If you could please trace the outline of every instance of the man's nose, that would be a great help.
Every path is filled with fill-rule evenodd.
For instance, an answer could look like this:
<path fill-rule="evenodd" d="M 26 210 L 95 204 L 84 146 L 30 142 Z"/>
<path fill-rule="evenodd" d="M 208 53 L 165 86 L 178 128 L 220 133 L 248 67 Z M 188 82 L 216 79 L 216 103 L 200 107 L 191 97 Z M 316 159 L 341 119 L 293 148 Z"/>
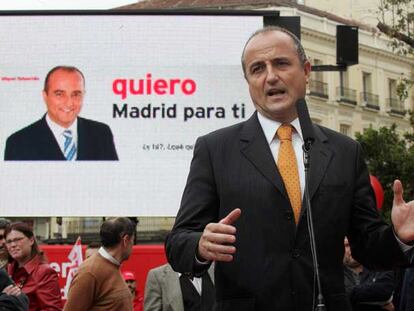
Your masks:
<path fill-rule="evenodd" d="M 279 80 L 279 74 L 277 69 L 271 66 L 268 66 L 267 69 L 267 75 L 266 82 L 270 84 L 273 84 Z"/>
<path fill-rule="evenodd" d="M 73 106 L 75 103 L 75 99 L 71 96 L 67 96 L 66 100 L 65 101 L 65 106 L 68 108 L 74 107 Z"/>

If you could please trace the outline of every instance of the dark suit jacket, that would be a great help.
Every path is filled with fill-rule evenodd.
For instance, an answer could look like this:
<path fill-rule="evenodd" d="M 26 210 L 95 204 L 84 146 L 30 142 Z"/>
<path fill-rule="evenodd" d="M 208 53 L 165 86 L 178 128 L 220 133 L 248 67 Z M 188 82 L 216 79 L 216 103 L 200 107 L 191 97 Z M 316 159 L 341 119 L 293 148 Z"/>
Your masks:
<path fill-rule="evenodd" d="M 399 311 L 414 311 L 414 268 L 407 268 L 405 271 L 401 290 L 400 299 Z"/>
<path fill-rule="evenodd" d="M 348 267 L 344 266 L 345 288 L 351 303 L 354 311 L 384 311 L 382 306 L 392 302 L 394 287 L 394 271 L 371 271 L 365 268 L 363 268 L 362 272 L 357 275 Z"/>
<path fill-rule="evenodd" d="M 6 287 L 14 283 L 7 273 L 5 269 L 0 269 L 0 311 L 24 311 L 28 310 L 28 305 L 29 305 L 27 296 L 23 292 L 19 295 L 16 296 L 12 295 L 8 295 L 2 292 Z"/>
<path fill-rule="evenodd" d="M 44 116 L 43 118 L 36 122 L 9 136 L 6 143 L 4 160 L 66 160 L 53 134 L 48 125 Z M 119 160 L 116 151 L 111 130 L 106 124 L 84 118 L 78 117 L 78 127 L 77 160 Z"/>
<path fill-rule="evenodd" d="M 205 226 L 211 222 L 217 222 L 235 208 L 241 208 L 242 214 L 235 224 L 237 231 L 235 244 L 237 251 L 231 263 L 216 263 L 215 275 L 217 310 L 273 310 L 294 311 L 311 310 L 315 287 L 306 216 L 304 207 L 297 227 L 294 222 L 293 213 L 281 178 L 259 122 L 255 113 L 248 121 L 205 135 L 197 140 L 189 175 L 173 230 L 166 239 L 167 258 L 175 271 L 196 273 L 194 259 L 199 239 Z M 333 311 L 351 310 L 344 288 L 343 264 L 344 236 L 349 236 L 353 257 L 368 267 L 380 266 L 388 269 L 392 264 L 406 260 L 395 238 L 391 228 L 381 221 L 377 212 L 367 169 L 362 157 L 360 145 L 350 138 L 320 126 L 314 126 L 316 140 L 311 150 L 310 191 L 322 287 L 328 310 Z"/>

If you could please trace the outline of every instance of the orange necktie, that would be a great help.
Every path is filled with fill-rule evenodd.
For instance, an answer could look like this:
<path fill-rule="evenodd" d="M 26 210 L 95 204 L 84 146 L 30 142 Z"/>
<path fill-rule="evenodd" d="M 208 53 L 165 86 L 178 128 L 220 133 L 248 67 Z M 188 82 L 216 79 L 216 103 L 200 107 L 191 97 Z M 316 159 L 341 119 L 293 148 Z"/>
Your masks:
<path fill-rule="evenodd" d="M 278 158 L 277 165 L 280 173 L 283 179 L 294 214 L 296 225 L 299 219 L 301 207 L 301 192 L 299 178 L 297 161 L 293 147 L 292 142 L 292 126 L 289 124 L 282 124 L 277 131 L 277 135 L 280 141 L 280 145 Z"/>

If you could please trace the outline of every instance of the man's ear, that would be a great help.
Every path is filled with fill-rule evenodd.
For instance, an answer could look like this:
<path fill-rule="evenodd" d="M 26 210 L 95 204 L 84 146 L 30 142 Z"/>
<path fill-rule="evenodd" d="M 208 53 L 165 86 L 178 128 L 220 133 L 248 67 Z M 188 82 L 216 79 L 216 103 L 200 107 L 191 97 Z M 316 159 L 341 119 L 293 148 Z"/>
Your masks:
<path fill-rule="evenodd" d="M 42 92 L 42 96 L 45 103 L 47 100 L 48 95 L 46 91 L 44 89 Z"/>
<path fill-rule="evenodd" d="M 130 236 L 127 234 L 125 234 L 122 238 L 122 239 L 126 246 L 131 240 L 131 236 Z"/>
<path fill-rule="evenodd" d="M 307 60 L 306 60 L 303 66 L 306 79 L 307 82 L 309 78 L 310 77 L 311 69 L 311 65 L 309 61 Z"/>

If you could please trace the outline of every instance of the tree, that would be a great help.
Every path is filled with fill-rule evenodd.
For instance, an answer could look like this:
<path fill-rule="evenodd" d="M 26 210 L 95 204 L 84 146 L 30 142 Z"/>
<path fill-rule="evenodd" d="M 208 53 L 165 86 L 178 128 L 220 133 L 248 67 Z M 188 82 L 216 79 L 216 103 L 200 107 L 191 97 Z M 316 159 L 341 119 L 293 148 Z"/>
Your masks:
<path fill-rule="evenodd" d="M 397 178 L 402 181 L 404 189 L 404 197 L 411 200 L 414 196 L 414 143 L 413 134 L 406 133 L 404 136 L 400 136 L 396 130 L 395 123 L 391 128 L 383 127 L 376 131 L 371 127 L 365 130 L 364 133 L 356 133 L 356 139 L 362 146 L 370 174 L 376 176 L 381 183 L 384 189 L 384 202 L 382 210 L 383 215 L 386 220 L 390 222 L 390 213 L 392 205 L 393 195 L 392 189 L 393 181 Z M 413 120 L 413 113 L 411 115 Z"/>
<path fill-rule="evenodd" d="M 377 26 L 381 31 L 394 40 L 395 48 L 400 48 L 400 52 L 404 55 L 413 54 L 414 50 L 414 2 L 411 0 L 380 0 L 379 9 L 380 16 L 379 17 L 379 22 Z"/>
<path fill-rule="evenodd" d="M 378 178 L 384 188 L 384 203 L 382 211 L 386 220 L 390 221 L 390 213 L 392 205 L 393 195 L 392 189 L 393 181 L 397 178 L 401 180 L 403 184 L 405 198 L 414 198 L 414 133 L 408 132 L 401 136 L 396 132 L 396 124 L 390 128 L 382 127 L 378 130 L 374 130 L 372 127 L 364 131 L 364 133 L 356 133 L 356 138 L 361 144 L 364 151 L 370 173 Z M 379 7 L 379 22 L 377 26 L 379 30 L 387 35 L 391 40 L 391 46 L 394 52 L 400 55 L 408 57 L 414 57 L 414 0 L 380 0 Z M 402 76 L 397 85 L 397 93 L 401 102 L 408 98 L 410 88 L 414 85 L 413 77 Z M 414 130 L 414 115 L 413 110 L 409 111 L 411 124 Z"/>
<path fill-rule="evenodd" d="M 379 9 L 379 21 L 377 25 L 378 29 L 387 35 L 391 40 L 391 46 L 394 51 L 400 55 L 404 56 L 413 57 L 414 55 L 414 0 L 380 0 Z M 401 101 L 405 100 L 408 97 L 410 88 L 414 85 L 412 74 L 411 77 L 401 77 L 397 87 L 397 93 Z"/>

